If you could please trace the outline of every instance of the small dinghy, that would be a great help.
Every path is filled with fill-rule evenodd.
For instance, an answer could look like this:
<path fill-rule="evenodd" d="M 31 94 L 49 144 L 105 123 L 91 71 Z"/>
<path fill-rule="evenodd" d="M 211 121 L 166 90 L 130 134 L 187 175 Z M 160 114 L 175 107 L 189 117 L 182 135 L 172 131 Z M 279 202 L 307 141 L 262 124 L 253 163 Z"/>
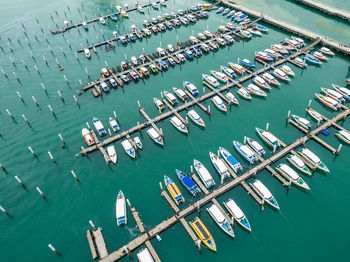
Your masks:
<path fill-rule="evenodd" d="M 187 81 L 184 81 L 183 83 L 183 87 L 185 88 L 194 96 L 198 95 L 199 92 L 198 91 L 197 87 L 193 84 Z"/>
<path fill-rule="evenodd" d="M 223 101 L 222 100 L 219 96 L 216 95 L 211 99 L 215 106 L 220 110 L 224 112 L 227 112 L 227 108 Z"/>
<path fill-rule="evenodd" d="M 201 191 L 200 189 L 195 182 L 194 182 L 192 178 L 187 175 L 183 172 L 177 169 L 175 169 L 175 171 L 179 179 L 184 186 L 193 196 L 197 196 L 199 195 Z"/>
<path fill-rule="evenodd" d="M 266 73 L 263 74 L 262 77 L 266 82 L 272 85 L 279 86 L 280 84 L 278 80 L 276 79 L 270 74 L 266 72 Z"/>
<path fill-rule="evenodd" d="M 227 234 L 232 237 L 234 237 L 234 232 L 230 224 L 225 217 L 221 212 L 218 207 L 214 204 L 211 204 L 211 206 L 207 208 L 207 210 L 210 215 L 219 227 Z"/>
<path fill-rule="evenodd" d="M 235 202 L 235 201 L 230 198 L 226 200 L 223 203 L 225 207 L 236 221 L 237 221 L 237 223 L 241 225 L 241 226 L 249 231 L 251 231 L 251 227 L 249 222 L 245 215 L 240 208 Z"/>
<path fill-rule="evenodd" d="M 168 191 L 173 199 L 177 205 L 180 205 L 184 203 L 185 201 L 185 200 L 176 184 L 171 180 L 168 176 L 164 175 L 164 180 L 165 186 L 166 186 Z"/>
<path fill-rule="evenodd" d="M 338 111 L 340 108 L 339 103 L 335 100 L 327 96 L 323 96 L 325 95 L 315 93 L 315 95 L 318 99 L 321 102 L 328 107 L 335 111 Z"/>
<path fill-rule="evenodd" d="M 272 71 L 272 74 L 276 77 L 284 81 L 288 82 L 292 81 L 291 80 L 287 75 L 286 73 L 279 69 L 276 69 Z"/>
<path fill-rule="evenodd" d="M 233 69 L 223 66 L 220 66 L 221 71 L 227 75 L 230 79 L 235 79 L 236 77 L 236 75 Z"/>
<path fill-rule="evenodd" d="M 255 84 L 262 88 L 270 90 L 271 88 L 267 82 L 261 77 L 259 76 L 257 76 L 253 78 L 252 81 Z"/>
<path fill-rule="evenodd" d="M 350 101 L 350 90 L 344 87 L 342 87 L 338 85 L 332 84 L 333 89 L 339 93 L 343 95 L 346 100 Z"/>
<path fill-rule="evenodd" d="M 127 220 L 126 203 L 125 198 L 123 192 L 120 190 L 117 196 L 116 203 L 116 215 L 117 225 L 119 226 L 123 224 L 127 224 Z"/>
<path fill-rule="evenodd" d="M 238 64 L 232 63 L 233 62 L 228 62 L 228 63 L 231 68 L 232 69 L 237 73 L 241 75 L 245 72 L 245 71 L 244 67 Z"/>
<path fill-rule="evenodd" d="M 306 148 L 304 148 L 299 151 L 298 150 L 298 154 L 302 157 L 302 159 L 306 161 L 313 166 L 314 166 L 319 169 L 326 172 L 330 172 L 330 171 L 326 165 L 312 152 L 308 149 Z"/>
<path fill-rule="evenodd" d="M 243 170 L 242 166 L 241 165 L 237 160 L 237 159 L 232 156 L 229 151 L 228 151 L 224 148 L 223 147 L 219 147 L 219 151 L 221 155 L 231 169 L 237 174 Z"/>
<path fill-rule="evenodd" d="M 309 121 L 306 119 L 293 114 L 292 115 L 291 113 L 290 118 L 293 120 L 300 126 L 306 129 L 306 130 L 310 130 L 311 129 L 311 125 Z"/>
<path fill-rule="evenodd" d="M 106 152 L 107 150 L 107 153 L 111 161 L 115 164 L 117 163 L 117 155 L 114 145 L 110 145 L 112 146 L 108 146 Z"/>
<path fill-rule="evenodd" d="M 264 156 L 266 153 L 262 146 L 256 141 L 251 138 L 247 137 L 246 137 L 248 145 L 259 155 L 262 156 Z"/>
<path fill-rule="evenodd" d="M 192 121 L 196 124 L 202 127 L 205 127 L 205 124 L 201 117 L 198 115 L 196 111 L 192 110 L 189 110 L 187 114 Z"/>
<path fill-rule="evenodd" d="M 250 184 L 250 185 L 255 192 L 271 206 L 277 209 L 281 209 L 280 208 L 275 198 L 274 197 L 264 184 L 259 180 L 253 180 Z"/>
<path fill-rule="evenodd" d="M 106 131 L 102 123 L 98 118 L 94 117 L 93 119 L 93 123 L 96 130 L 101 137 L 105 136 L 106 135 Z"/>
<path fill-rule="evenodd" d="M 239 88 L 237 91 L 238 94 L 242 97 L 246 99 L 251 100 L 252 98 L 248 91 L 244 88 Z"/>
<path fill-rule="evenodd" d="M 162 136 L 152 127 L 150 128 L 146 131 L 146 132 L 155 143 L 160 145 L 163 146 L 164 144 L 164 142 Z"/>
<path fill-rule="evenodd" d="M 215 88 L 219 87 L 220 84 L 219 83 L 216 78 L 212 77 L 214 76 L 205 75 L 207 74 L 202 74 L 202 80 L 206 82 L 210 85 Z"/>
<path fill-rule="evenodd" d="M 111 127 L 114 132 L 118 132 L 120 129 L 118 124 L 116 120 L 117 119 L 115 119 L 112 117 L 109 118 L 109 123 Z"/>
<path fill-rule="evenodd" d="M 142 150 L 143 148 L 142 142 L 141 141 L 139 137 L 137 136 L 133 138 L 133 141 L 137 147 L 138 148 Z"/>
<path fill-rule="evenodd" d="M 340 139 L 348 144 L 350 144 L 350 133 L 344 130 L 339 130 L 341 131 L 336 132 L 334 135 Z"/>
<path fill-rule="evenodd" d="M 163 102 L 159 99 L 155 97 L 154 96 L 153 100 L 155 104 L 159 111 L 162 111 L 165 107 Z"/>
<path fill-rule="evenodd" d="M 209 152 L 209 155 L 212 163 L 214 167 L 220 176 L 221 180 L 222 181 L 223 181 L 230 178 L 230 174 L 227 168 L 222 160 L 216 155 L 211 152 Z"/>
<path fill-rule="evenodd" d="M 255 128 L 257 133 L 262 139 L 265 142 L 271 147 L 276 149 L 280 147 L 282 147 L 281 146 L 278 140 L 274 135 L 269 132 L 264 130 L 257 127 Z"/>
<path fill-rule="evenodd" d="M 227 77 L 224 73 L 215 71 L 214 70 L 210 70 L 211 74 L 219 81 L 223 83 L 227 83 L 229 81 L 228 76 Z"/>
<path fill-rule="evenodd" d="M 176 105 L 178 102 L 176 98 L 172 93 L 165 91 L 163 92 L 165 97 L 169 102 L 171 105 Z"/>
<path fill-rule="evenodd" d="M 280 69 L 282 71 L 288 75 L 293 76 L 295 76 L 295 74 L 290 67 L 286 65 L 282 65 Z"/>
<path fill-rule="evenodd" d="M 86 128 L 82 128 L 82 135 L 84 139 L 84 140 L 88 146 L 90 146 L 94 144 L 95 142 L 95 141 L 90 131 Z"/>
<path fill-rule="evenodd" d="M 215 186 L 215 182 L 209 172 L 206 168 L 202 163 L 195 159 L 193 161 L 194 168 L 204 184 L 207 189 L 208 187 L 208 189 Z"/>
<path fill-rule="evenodd" d="M 178 130 L 183 133 L 188 133 L 188 129 L 187 128 L 180 120 L 177 116 L 172 116 L 174 117 L 171 117 L 170 121 L 174 127 Z"/>
<path fill-rule="evenodd" d="M 178 96 L 178 99 L 179 97 L 182 101 L 186 101 L 188 98 L 187 94 L 181 89 L 174 87 L 173 88 L 174 93 Z"/>
<path fill-rule="evenodd" d="M 230 92 L 227 92 L 225 95 L 226 98 L 228 99 L 234 104 L 238 105 L 239 103 L 239 102 L 235 96 Z"/>
<path fill-rule="evenodd" d="M 254 164 L 258 162 L 259 161 L 257 157 L 256 157 L 254 153 L 248 146 L 244 145 L 237 141 L 233 141 L 233 145 L 236 149 L 250 164 Z"/>
<path fill-rule="evenodd" d="M 309 190 L 311 190 L 310 189 L 306 182 L 291 168 L 287 165 L 285 164 L 281 164 L 277 166 L 276 169 L 279 173 L 288 179 L 294 184 L 304 189 Z"/>
<path fill-rule="evenodd" d="M 130 140 L 124 140 L 121 144 L 126 153 L 132 158 L 135 158 L 136 156 L 135 150 L 134 148 L 129 141 Z"/>
<path fill-rule="evenodd" d="M 312 174 L 310 170 L 305 164 L 298 156 L 291 154 L 285 159 L 289 162 L 289 163 L 293 165 L 296 169 L 303 173 L 308 175 L 311 176 Z"/>
<path fill-rule="evenodd" d="M 258 96 L 266 97 L 268 95 L 263 91 L 257 86 L 253 84 L 249 84 L 247 88 L 250 93 Z"/>

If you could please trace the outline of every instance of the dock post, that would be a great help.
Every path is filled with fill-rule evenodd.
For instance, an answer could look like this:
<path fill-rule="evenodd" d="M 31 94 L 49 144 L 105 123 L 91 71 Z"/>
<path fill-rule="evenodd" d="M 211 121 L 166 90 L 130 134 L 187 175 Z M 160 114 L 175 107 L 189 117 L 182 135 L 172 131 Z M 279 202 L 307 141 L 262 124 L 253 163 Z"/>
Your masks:
<path fill-rule="evenodd" d="M 17 81 L 21 82 L 20 81 L 19 78 L 15 72 L 13 72 L 14 77 L 18 80 Z"/>
<path fill-rule="evenodd" d="M 14 120 L 14 117 L 9 110 L 10 109 L 6 109 L 6 111 L 10 117 Z"/>
<path fill-rule="evenodd" d="M 0 167 L 6 174 L 7 172 L 7 171 L 5 167 L 0 163 Z"/>
<path fill-rule="evenodd" d="M 96 229 L 96 228 L 92 220 L 89 220 L 89 223 L 94 230 Z"/>
<path fill-rule="evenodd" d="M 261 210 L 265 210 L 264 209 L 265 198 L 262 198 L 261 206 Z"/>
<path fill-rule="evenodd" d="M 112 135 L 110 128 L 108 128 L 108 132 L 111 137 Z"/>
<path fill-rule="evenodd" d="M 274 145 L 273 149 L 273 153 L 277 152 L 276 151 L 276 145 Z"/>
<path fill-rule="evenodd" d="M 291 112 L 291 111 L 289 109 L 286 120 L 287 122 L 290 116 Z"/>
<path fill-rule="evenodd" d="M 126 201 L 129 207 L 131 208 L 131 204 L 129 200 L 130 199 L 126 199 Z"/>
<path fill-rule="evenodd" d="M 199 214 L 200 212 L 200 204 L 198 200 L 197 202 L 197 210 Z"/>
<path fill-rule="evenodd" d="M 6 209 L 2 206 L 0 204 L 0 209 L 4 214 L 9 215 L 9 214 Z"/>
<path fill-rule="evenodd" d="M 57 163 L 56 162 L 50 151 L 48 151 L 48 154 L 53 163 Z"/>
<path fill-rule="evenodd" d="M 309 109 L 311 105 L 312 100 L 310 99 L 308 104 L 307 109 Z"/>
<path fill-rule="evenodd" d="M 203 84 L 203 93 L 205 93 L 205 86 Z"/>
<path fill-rule="evenodd" d="M 137 125 L 140 126 L 140 124 L 141 123 L 137 122 Z M 139 132 L 141 132 L 141 127 L 139 127 Z"/>
<path fill-rule="evenodd" d="M 19 184 L 23 187 L 24 187 L 24 184 L 18 176 L 16 176 L 14 177 Z"/>
<path fill-rule="evenodd" d="M 115 111 L 113 111 L 113 114 L 116 120 L 117 122 L 118 120 L 118 119 Z"/>
<path fill-rule="evenodd" d="M 59 133 L 58 135 L 63 144 L 66 144 L 64 138 L 63 140 L 63 136 Z"/>
<path fill-rule="evenodd" d="M 140 101 L 138 100 L 137 102 L 139 109 L 141 108 Z"/>
<path fill-rule="evenodd" d="M 160 187 L 161 191 L 163 191 L 163 187 L 161 182 L 159 182 Z"/>
<path fill-rule="evenodd" d="M 60 254 L 55 248 L 52 244 L 48 244 L 48 246 L 55 254 L 60 255 Z"/>
<path fill-rule="evenodd" d="M 62 101 L 63 103 L 64 101 L 64 99 L 60 91 L 58 90 L 57 92 Z"/>
<path fill-rule="evenodd" d="M 74 171 L 72 170 L 70 171 L 72 175 L 75 179 L 76 181 L 80 181 L 79 180 Z"/>
<path fill-rule="evenodd" d="M 36 106 L 40 106 L 39 105 L 35 97 L 33 96 L 32 95 L 32 99 L 36 105 Z"/>
<path fill-rule="evenodd" d="M 81 149 L 85 156 L 88 156 L 86 152 L 84 147 L 82 146 L 81 145 Z"/>
<path fill-rule="evenodd" d="M 342 147 L 342 144 L 339 144 L 337 151 L 336 150 L 335 155 L 338 155 Z"/>
<path fill-rule="evenodd" d="M 269 123 L 267 123 L 266 126 L 266 131 L 268 131 L 269 127 Z"/>
<path fill-rule="evenodd" d="M 51 105 L 48 105 L 48 107 L 54 117 L 55 115 L 56 117 L 55 113 L 52 108 Z"/>
<path fill-rule="evenodd" d="M 31 126 L 30 123 L 24 114 L 22 114 L 22 116 L 24 120 L 28 126 Z"/>
<path fill-rule="evenodd" d="M 29 151 L 31 152 L 34 157 L 37 157 L 36 153 L 34 151 L 31 147 L 32 146 L 28 146 Z"/>
<path fill-rule="evenodd" d="M 46 198 L 46 197 L 39 187 L 36 187 L 36 189 L 38 192 L 42 197 L 42 198 Z"/>
<path fill-rule="evenodd" d="M 208 112 L 211 113 L 210 105 L 208 105 Z"/>
<path fill-rule="evenodd" d="M 201 241 L 202 240 L 198 239 L 196 244 L 199 251 L 201 250 Z"/>
<path fill-rule="evenodd" d="M 247 138 L 248 137 L 244 136 L 244 146 L 246 144 Z"/>
<path fill-rule="evenodd" d="M 75 95 L 73 95 L 73 99 L 74 99 L 77 105 L 79 105 L 78 99 L 77 99 Z"/>
<path fill-rule="evenodd" d="M 24 101 L 24 100 L 20 93 L 19 92 L 18 90 L 17 92 L 16 92 L 19 97 L 20 98 L 23 103 Z"/>
<path fill-rule="evenodd" d="M 87 127 L 90 129 L 91 129 L 88 122 L 86 122 Z"/>

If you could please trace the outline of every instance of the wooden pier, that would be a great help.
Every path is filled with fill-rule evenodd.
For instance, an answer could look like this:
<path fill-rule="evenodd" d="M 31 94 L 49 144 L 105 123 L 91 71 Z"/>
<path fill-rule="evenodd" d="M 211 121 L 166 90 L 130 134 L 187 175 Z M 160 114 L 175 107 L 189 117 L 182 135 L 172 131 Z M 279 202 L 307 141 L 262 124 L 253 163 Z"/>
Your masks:
<path fill-rule="evenodd" d="M 87 230 L 86 234 L 91 252 L 92 254 L 92 258 L 95 259 L 99 258 L 102 259 L 108 256 L 108 253 L 105 242 L 103 237 L 101 228 L 99 226 L 99 228 L 92 230 Z"/>
<path fill-rule="evenodd" d="M 230 102 L 232 101 L 230 100 L 223 95 L 220 91 L 213 87 L 205 81 L 202 81 L 202 84 L 206 86 L 208 88 L 214 92 L 224 101 L 228 104 L 230 105 L 234 103 Z"/>
<path fill-rule="evenodd" d="M 166 103 L 166 105 L 175 116 L 187 127 L 189 126 L 189 125 L 185 119 L 178 113 L 176 109 L 172 107 L 172 105 L 166 100 L 168 99 L 163 98 L 162 100 L 165 105 Z"/>
<path fill-rule="evenodd" d="M 164 137 L 163 134 L 160 129 L 156 126 L 155 121 L 156 123 L 156 119 L 151 119 L 148 115 L 144 110 L 143 108 L 139 108 L 139 112 L 143 115 L 146 120 L 146 123 L 152 126 L 155 130 L 162 138 Z"/>

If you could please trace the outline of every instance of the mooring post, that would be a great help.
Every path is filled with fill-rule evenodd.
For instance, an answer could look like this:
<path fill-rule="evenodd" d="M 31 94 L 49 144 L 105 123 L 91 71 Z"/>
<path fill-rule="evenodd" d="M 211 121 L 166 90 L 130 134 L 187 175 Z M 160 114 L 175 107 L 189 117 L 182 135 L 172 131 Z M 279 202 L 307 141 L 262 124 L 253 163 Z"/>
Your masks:
<path fill-rule="evenodd" d="M 37 157 L 36 153 L 34 151 L 31 147 L 32 146 L 28 146 L 29 151 L 31 152 L 34 157 Z"/>
<path fill-rule="evenodd" d="M 55 254 L 60 255 L 60 254 L 55 248 L 52 244 L 48 244 L 48 246 Z"/>
<path fill-rule="evenodd" d="M 76 181 L 80 181 L 79 180 L 74 171 L 72 170 L 70 171 L 72 175 Z"/>
<path fill-rule="evenodd" d="M 312 101 L 310 98 L 307 108 L 308 109 L 309 109 L 311 105 Z"/>
<path fill-rule="evenodd" d="M 57 163 L 56 162 L 50 151 L 48 151 L 48 154 L 53 163 Z"/>
<path fill-rule="evenodd" d="M 39 187 L 36 187 L 37 192 L 43 197 L 41 198 L 46 198 L 46 197 Z"/>
<path fill-rule="evenodd" d="M 0 204 L 0 209 L 4 214 L 9 215 L 9 214 L 5 208 L 1 205 Z"/>
<path fill-rule="evenodd" d="M 18 176 L 16 176 L 14 177 L 19 184 L 23 187 L 24 187 L 24 184 Z"/>
<path fill-rule="evenodd" d="M 266 131 L 268 131 L 269 127 L 269 123 L 267 123 L 266 126 Z"/>

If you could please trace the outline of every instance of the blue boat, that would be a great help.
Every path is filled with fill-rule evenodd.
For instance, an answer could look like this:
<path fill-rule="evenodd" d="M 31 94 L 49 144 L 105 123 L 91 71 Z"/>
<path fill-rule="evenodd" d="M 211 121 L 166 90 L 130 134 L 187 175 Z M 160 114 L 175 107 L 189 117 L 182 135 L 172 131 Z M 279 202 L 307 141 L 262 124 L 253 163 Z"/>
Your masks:
<path fill-rule="evenodd" d="M 247 59 L 244 59 L 241 61 L 241 65 L 245 67 L 251 68 L 255 68 L 255 67 L 254 63 Z"/>
<path fill-rule="evenodd" d="M 93 123 L 98 133 L 101 137 L 106 135 L 106 131 L 100 120 L 98 118 L 94 117 L 93 119 Z"/>
<path fill-rule="evenodd" d="M 184 81 L 183 83 L 183 87 L 185 88 L 194 96 L 198 95 L 198 91 L 197 87 L 193 84 L 187 81 Z"/>
<path fill-rule="evenodd" d="M 243 169 L 241 165 L 237 160 L 237 159 L 230 154 L 225 148 L 221 147 L 219 147 L 219 151 L 221 155 L 225 161 L 235 173 L 238 173 L 242 171 Z"/>
<path fill-rule="evenodd" d="M 225 66 L 220 66 L 221 71 L 231 78 L 233 79 L 236 78 L 236 74 L 235 73 L 232 69 Z"/>
<path fill-rule="evenodd" d="M 191 59 L 195 58 L 194 57 L 193 53 L 188 49 L 184 49 L 184 56 L 185 54 L 186 58 Z"/>
<path fill-rule="evenodd" d="M 305 61 L 309 62 L 311 64 L 320 65 L 323 63 L 314 56 L 310 54 L 308 54 L 304 56 Z"/>
<path fill-rule="evenodd" d="M 193 49 L 196 56 L 201 56 L 203 53 L 201 49 L 199 48 L 201 47 L 195 46 Z"/>
<path fill-rule="evenodd" d="M 168 69 L 168 65 L 165 61 L 160 59 L 159 61 L 159 65 L 164 69 Z"/>
<path fill-rule="evenodd" d="M 258 158 L 256 157 L 254 153 L 248 146 L 244 145 L 237 141 L 233 141 L 233 144 L 236 149 L 250 164 L 254 164 L 258 162 Z"/>
<path fill-rule="evenodd" d="M 117 20 L 117 16 L 114 14 L 112 14 L 110 15 L 111 19 L 116 21 Z"/>
<path fill-rule="evenodd" d="M 171 58 L 169 56 L 168 61 L 171 66 L 174 66 L 175 65 L 175 61 Z"/>
<path fill-rule="evenodd" d="M 179 179 L 186 189 L 194 196 L 195 196 L 199 195 L 201 191 L 199 187 L 197 185 L 192 179 L 192 178 L 187 175 L 183 172 L 177 169 L 175 169 L 175 171 Z"/>
<path fill-rule="evenodd" d="M 256 24 L 255 27 L 257 29 L 262 32 L 267 33 L 268 33 L 268 29 L 264 26 L 260 24 Z"/>
<path fill-rule="evenodd" d="M 132 33 L 129 34 L 129 39 L 132 41 L 136 41 L 136 36 Z"/>

